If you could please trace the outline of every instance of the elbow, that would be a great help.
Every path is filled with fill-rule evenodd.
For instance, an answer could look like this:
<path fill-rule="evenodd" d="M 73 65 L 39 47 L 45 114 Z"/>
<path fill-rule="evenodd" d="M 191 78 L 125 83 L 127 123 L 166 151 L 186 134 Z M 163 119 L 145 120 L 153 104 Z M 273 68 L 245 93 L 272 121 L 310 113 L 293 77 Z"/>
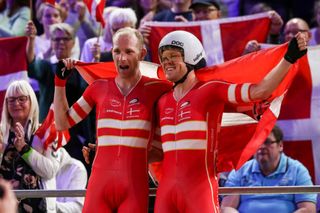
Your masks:
<path fill-rule="evenodd" d="M 42 176 L 42 178 L 49 179 L 55 178 L 56 175 L 59 169 L 59 164 L 55 163 L 52 163 L 52 165 L 47 167 L 49 168 L 47 169 L 46 169 Z"/>
<path fill-rule="evenodd" d="M 268 99 L 271 95 L 272 93 L 273 92 L 266 88 L 258 88 L 256 87 L 252 89 L 250 96 L 251 100 L 255 101 L 260 100 L 264 100 Z"/>
<path fill-rule="evenodd" d="M 46 171 L 42 177 L 42 178 L 47 179 L 51 179 L 55 177 L 54 172 L 47 170 L 49 171 Z"/>

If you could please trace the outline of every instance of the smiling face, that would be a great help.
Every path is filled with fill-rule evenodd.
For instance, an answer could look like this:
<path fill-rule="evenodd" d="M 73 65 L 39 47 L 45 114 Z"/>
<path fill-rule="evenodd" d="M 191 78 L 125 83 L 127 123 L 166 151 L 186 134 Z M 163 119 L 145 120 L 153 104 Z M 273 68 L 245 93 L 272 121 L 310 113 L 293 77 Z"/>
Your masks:
<path fill-rule="evenodd" d="M 143 59 L 146 54 L 146 50 L 143 46 L 140 40 L 134 34 L 130 34 L 125 32 L 126 33 L 119 33 L 114 36 L 112 53 L 115 65 L 120 77 L 123 78 L 129 78 L 135 76 L 139 71 L 139 62 Z"/>
<path fill-rule="evenodd" d="M 187 69 L 186 65 L 183 60 L 183 57 L 182 52 L 174 48 L 169 49 L 165 50 L 161 53 L 160 59 L 161 63 L 166 76 L 166 79 L 172 82 L 176 82 L 180 79 L 187 73 Z"/>
<path fill-rule="evenodd" d="M 30 111 L 31 106 L 30 97 L 16 91 L 14 93 L 6 98 L 6 103 L 8 111 L 8 112 L 14 123 L 19 122 L 23 124 L 25 124 L 28 119 L 28 118 Z"/>

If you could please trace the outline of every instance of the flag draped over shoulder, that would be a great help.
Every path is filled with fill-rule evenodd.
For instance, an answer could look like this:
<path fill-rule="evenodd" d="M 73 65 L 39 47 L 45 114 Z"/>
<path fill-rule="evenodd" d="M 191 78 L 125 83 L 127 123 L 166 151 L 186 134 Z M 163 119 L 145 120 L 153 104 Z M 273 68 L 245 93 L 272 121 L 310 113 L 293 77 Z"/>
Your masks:
<path fill-rule="evenodd" d="M 117 72 L 115 66 L 113 62 L 95 63 L 89 63 L 77 62 L 76 66 L 75 66 L 78 71 L 85 81 L 90 85 L 94 80 L 99 79 L 111 78 L 116 76 Z M 149 62 L 144 61 L 140 62 L 140 69 L 143 75 L 150 77 L 157 78 L 158 78 L 158 73 L 163 73 L 160 68 L 161 67 L 157 64 L 151 63 Z"/>
<path fill-rule="evenodd" d="M 69 141 L 70 137 L 68 130 L 62 131 L 57 131 L 56 128 L 54 120 L 54 116 L 53 105 L 51 105 L 48 114 L 46 118 L 42 124 L 37 130 L 35 133 L 40 139 L 40 140 L 43 144 L 45 151 L 51 144 L 54 149 L 57 149 L 65 145 Z"/>
<path fill-rule="evenodd" d="M 248 116 L 232 114 L 231 117 L 227 112 L 223 115 L 221 132 L 218 140 L 217 153 L 217 171 L 228 171 L 233 168 L 237 169 L 251 157 L 269 134 L 275 124 L 280 112 L 281 103 L 284 95 L 291 84 L 298 70 L 301 59 L 298 64 L 293 65 L 289 72 L 267 101 L 270 102 L 270 106 L 264 111 L 259 122 L 256 122 Z M 212 80 L 221 80 L 233 83 L 257 83 L 277 65 L 283 57 L 287 49 L 287 43 L 279 46 L 253 53 L 235 59 L 219 65 L 199 70 L 196 73 L 198 78 L 205 81 Z"/>
<path fill-rule="evenodd" d="M 15 37 L 13 38 L 4 38 L 0 39 L 0 80 L 1 84 L 0 85 L 0 106 L 2 111 L 3 102 L 6 90 L 12 80 L 28 80 L 27 71 L 26 51 L 27 37 Z"/>
<path fill-rule="evenodd" d="M 89 11 L 92 17 L 96 19 L 96 21 L 101 23 L 102 27 L 106 26 L 105 25 L 105 22 L 103 18 L 103 11 L 106 4 L 106 0 L 84 0 L 85 5 L 86 4 Z"/>
<path fill-rule="evenodd" d="M 227 171 L 233 168 L 238 168 L 254 154 L 257 149 L 264 141 L 269 134 L 273 127 L 279 114 L 282 99 L 285 92 L 290 85 L 297 71 L 298 65 L 295 64 L 279 86 L 267 101 L 271 104 L 263 113 L 259 122 L 255 121 L 247 116 L 240 117 L 236 115 L 225 114 L 222 124 L 221 132 L 218 140 L 217 151 L 217 167 L 218 171 Z M 275 67 L 283 57 L 287 48 L 287 44 L 279 46 L 247 55 L 219 65 L 209 67 L 196 71 L 196 74 L 199 79 L 204 81 L 215 80 L 220 80 L 235 83 L 256 83 L 263 79 L 263 77 Z M 80 73 L 86 80 L 90 78 L 89 84 L 93 79 L 109 77 L 114 77 L 116 72 L 112 67 L 112 63 L 97 63 L 93 64 L 87 63 L 78 63 L 76 67 Z M 157 69 L 159 79 L 164 79 L 164 74 L 161 69 Z M 239 106 L 245 108 L 253 108 L 252 104 L 245 106 Z"/>
<path fill-rule="evenodd" d="M 202 42 L 207 56 L 207 64 L 210 65 L 219 64 L 242 55 L 244 48 L 248 41 L 252 40 L 256 40 L 259 42 L 265 42 L 269 31 L 270 19 L 268 13 L 262 13 L 254 15 L 220 19 L 207 21 L 185 22 L 146 22 L 147 25 L 151 26 L 151 32 L 149 37 L 150 45 L 150 50 L 153 62 L 159 63 L 158 56 L 158 48 L 160 41 L 163 37 L 163 36 L 172 31 L 179 30 L 184 30 L 192 33 Z"/>

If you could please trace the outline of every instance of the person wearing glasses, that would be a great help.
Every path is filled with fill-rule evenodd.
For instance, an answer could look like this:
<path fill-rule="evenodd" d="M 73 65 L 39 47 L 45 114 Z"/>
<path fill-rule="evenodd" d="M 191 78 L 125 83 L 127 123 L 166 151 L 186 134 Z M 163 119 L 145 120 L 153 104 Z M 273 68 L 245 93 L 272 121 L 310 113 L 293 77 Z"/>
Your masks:
<path fill-rule="evenodd" d="M 309 26 L 306 21 L 300 18 L 292 18 L 286 23 L 284 28 L 282 38 L 283 36 L 283 42 L 280 38 L 280 30 L 282 25 L 283 24 L 278 24 L 278 25 L 275 23 L 275 25 L 279 26 L 278 33 L 279 35 L 275 35 L 277 34 L 276 30 L 273 31 L 273 33 L 269 33 L 274 35 L 274 37 L 270 40 L 270 44 L 278 44 L 284 42 L 288 42 L 299 32 L 305 35 L 307 39 L 308 45 L 310 45 L 311 34 Z M 243 54 L 247 54 L 252 52 L 259 51 L 261 48 L 261 44 L 257 42 L 259 41 L 254 40 L 250 40 L 246 45 Z M 274 18 L 275 21 L 273 22 L 277 22 L 276 20 L 280 20 L 279 19 L 275 17 L 279 16 L 273 11 L 270 11 L 271 22 Z M 274 29 L 276 28 L 278 27 L 274 27 Z"/>
<path fill-rule="evenodd" d="M 225 185 L 226 187 L 275 186 L 308 186 L 313 185 L 309 172 L 302 163 L 289 157 L 283 153 L 283 134 L 281 130 L 278 126 L 275 126 L 269 136 L 257 151 L 253 159 L 244 164 L 238 171 L 232 171 L 229 175 Z M 274 194 L 270 195 L 260 194 L 255 195 L 228 195 L 223 198 L 221 212 L 226 213 L 244 212 L 249 213 L 257 212 L 261 213 L 278 212 L 284 213 L 301 212 L 315 213 L 316 209 L 315 205 L 316 201 L 316 194 Z"/>
<path fill-rule="evenodd" d="M 48 61 L 35 58 L 35 43 L 36 29 L 34 23 L 31 21 L 29 21 L 26 27 L 25 31 L 28 38 L 27 54 L 28 68 L 28 76 L 37 80 L 39 84 L 40 92 L 39 102 L 40 106 L 40 121 L 43 121 L 47 114 L 49 110 L 50 106 L 53 101 L 54 87 L 54 77 L 57 67 L 57 63 L 53 63 Z M 75 34 L 73 28 L 69 25 L 65 23 L 57 23 L 51 25 L 50 30 L 51 46 L 55 55 L 58 60 L 71 57 L 71 51 L 73 46 L 75 42 Z M 69 101 L 76 100 L 75 96 L 80 97 L 83 91 L 80 90 L 81 93 L 79 93 L 80 77 L 75 71 L 71 77 L 72 80 L 68 82 L 73 89 L 72 93 L 68 95 Z"/>
<path fill-rule="evenodd" d="M 158 54 L 166 79 L 174 83 L 173 89 L 161 97 L 157 104 L 157 124 L 159 128 L 158 135 L 162 145 L 163 154 L 162 175 L 156 195 L 155 213 L 170 212 L 220 212 L 218 198 L 218 181 L 216 168 L 217 162 L 216 154 L 217 150 L 216 146 L 221 125 L 221 119 L 224 107 L 234 104 L 251 103 L 266 100 L 281 82 L 288 72 L 290 67 L 307 52 L 305 36 L 299 33 L 292 39 L 284 56 L 277 65 L 259 82 L 255 84 L 246 83 L 232 84 L 220 81 L 202 81 L 197 78 L 196 72 L 206 66 L 206 54 L 200 40 L 189 32 L 178 30 L 169 33 L 162 38 L 159 45 Z"/>
<path fill-rule="evenodd" d="M 53 62 L 53 63 L 57 61 L 57 58 L 56 58 L 52 48 L 51 42 L 51 38 L 50 27 L 54 24 L 63 22 L 62 15 L 62 9 L 60 5 L 56 3 L 55 5 L 45 2 L 46 3 L 41 3 L 37 11 L 37 18 L 42 25 L 43 25 L 44 33 L 35 37 L 35 52 L 36 58 L 43 59 Z M 80 49 L 79 40 L 76 36 L 75 38 L 75 42 L 73 47 L 72 48 L 71 56 L 76 59 L 80 58 Z"/>
<path fill-rule="evenodd" d="M 46 150 L 42 143 L 35 133 L 39 126 L 39 109 L 37 99 L 33 90 L 29 83 L 23 80 L 19 80 L 11 83 L 6 91 L 5 98 L 3 104 L 0 127 L 2 138 L 0 142 L 2 155 L 0 171 L 0 177 L 10 182 L 13 189 L 19 190 L 56 189 L 55 177 L 59 167 L 58 155 L 50 145 Z M 56 212 L 55 198 L 24 198 L 20 200 L 18 208 L 20 212 Z"/>
<path fill-rule="evenodd" d="M 39 87 L 40 122 L 42 122 L 46 117 L 53 102 L 54 90 L 54 78 L 56 71 L 58 68 L 58 62 L 54 63 L 43 59 L 36 59 L 34 50 L 36 30 L 35 26 L 32 21 L 29 21 L 26 27 L 25 31 L 28 38 L 27 51 L 28 71 L 28 76 L 38 81 Z M 55 56 L 59 60 L 71 57 L 72 48 L 75 42 L 75 34 L 73 28 L 69 25 L 65 23 L 58 23 L 51 25 L 50 30 L 51 45 Z M 72 156 L 82 160 L 82 154 L 81 150 L 83 145 L 89 141 L 95 141 L 95 136 L 94 124 L 94 118 L 89 116 L 88 118 L 74 127 L 70 131 L 70 142 L 66 147 Z M 78 72 L 73 72 L 70 77 L 66 87 L 68 88 L 66 96 L 67 95 L 68 104 L 71 105 L 81 96 L 87 85 Z"/>

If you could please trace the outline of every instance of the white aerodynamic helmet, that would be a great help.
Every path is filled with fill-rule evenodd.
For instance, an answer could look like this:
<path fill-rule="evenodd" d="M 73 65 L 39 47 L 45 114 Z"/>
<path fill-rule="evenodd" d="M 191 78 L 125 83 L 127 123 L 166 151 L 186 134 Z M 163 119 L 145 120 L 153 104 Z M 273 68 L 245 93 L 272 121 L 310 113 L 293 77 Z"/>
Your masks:
<path fill-rule="evenodd" d="M 159 56 L 161 57 L 163 51 L 168 47 L 177 47 L 177 48 L 182 50 L 184 57 L 184 62 L 189 65 L 193 66 L 195 70 L 206 66 L 206 57 L 204 49 L 201 43 L 198 38 L 191 33 L 185 31 L 179 30 L 171 32 L 164 36 L 160 42 L 158 50 L 159 52 Z"/>

